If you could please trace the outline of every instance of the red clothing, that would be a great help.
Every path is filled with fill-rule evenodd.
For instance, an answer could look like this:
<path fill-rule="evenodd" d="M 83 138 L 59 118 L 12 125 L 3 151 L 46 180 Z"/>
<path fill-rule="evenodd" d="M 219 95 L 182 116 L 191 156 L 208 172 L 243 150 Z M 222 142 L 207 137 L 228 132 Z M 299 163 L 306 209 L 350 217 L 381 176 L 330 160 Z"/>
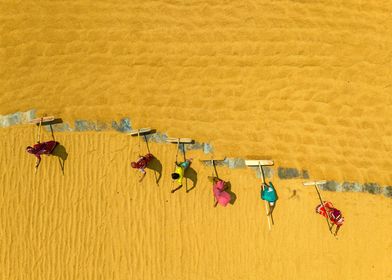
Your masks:
<path fill-rule="evenodd" d="M 323 203 L 325 207 L 321 204 L 316 207 L 316 212 L 323 216 L 327 218 L 328 217 L 331 222 L 336 225 L 339 226 L 343 225 L 344 221 L 341 211 L 337 210 L 339 209 L 334 208 L 331 202 L 324 201 Z"/>
<path fill-rule="evenodd" d="M 32 149 L 29 152 L 33 154 L 40 160 L 41 160 L 40 154 L 45 154 L 47 155 L 51 154 L 56 146 L 57 146 L 58 142 L 54 141 L 48 141 L 46 142 L 38 143 L 34 145 Z"/>
<path fill-rule="evenodd" d="M 147 154 L 147 155 L 140 157 L 137 162 L 132 162 L 132 166 L 133 168 L 142 169 L 142 170 L 147 167 L 148 163 L 155 157 L 151 154 Z"/>

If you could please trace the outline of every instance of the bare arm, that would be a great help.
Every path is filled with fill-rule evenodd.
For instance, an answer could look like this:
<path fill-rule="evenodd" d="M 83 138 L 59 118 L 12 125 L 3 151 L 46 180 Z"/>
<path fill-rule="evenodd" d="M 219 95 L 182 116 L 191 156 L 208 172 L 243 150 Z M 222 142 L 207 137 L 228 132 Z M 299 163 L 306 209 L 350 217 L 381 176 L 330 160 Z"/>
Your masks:
<path fill-rule="evenodd" d="M 38 167 L 41 161 L 41 158 L 39 154 L 35 154 L 35 155 L 37 159 L 36 160 L 36 164 L 35 168 L 39 168 Z"/>

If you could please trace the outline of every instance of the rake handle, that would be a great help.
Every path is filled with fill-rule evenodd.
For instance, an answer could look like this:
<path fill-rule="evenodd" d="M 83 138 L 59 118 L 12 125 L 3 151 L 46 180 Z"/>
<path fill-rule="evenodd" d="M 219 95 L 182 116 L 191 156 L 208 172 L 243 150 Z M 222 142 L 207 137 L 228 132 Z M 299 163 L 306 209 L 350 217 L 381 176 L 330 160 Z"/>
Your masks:
<path fill-rule="evenodd" d="M 176 163 L 178 159 L 179 146 L 180 144 L 180 140 L 178 137 L 177 142 L 177 146 L 176 159 Z"/>
<path fill-rule="evenodd" d="M 318 188 L 317 184 L 316 182 L 315 187 L 317 192 L 322 206 L 326 212 L 326 216 L 327 214 L 326 218 L 330 232 L 332 233 L 331 229 L 332 227 L 329 220 L 329 216 L 327 212 L 322 198 L 320 192 Z"/>
<path fill-rule="evenodd" d="M 264 200 L 265 207 L 268 223 L 269 230 L 271 230 L 271 223 L 269 213 L 267 202 L 268 201 Z M 265 181 L 264 176 L 261 165 L 259 162 L 259 170 L 261 174 L 262 182 L 262 188 L 264 192 L 264 187 Z"/>
<path fill-rule="evenodd" d="M 38 133 L 38 137 L 37 135 L 38 141 L 39 144 L 40 142 L 41 134 L 42 122 L 43 118 L 42 117 L 39 124 Z"/>

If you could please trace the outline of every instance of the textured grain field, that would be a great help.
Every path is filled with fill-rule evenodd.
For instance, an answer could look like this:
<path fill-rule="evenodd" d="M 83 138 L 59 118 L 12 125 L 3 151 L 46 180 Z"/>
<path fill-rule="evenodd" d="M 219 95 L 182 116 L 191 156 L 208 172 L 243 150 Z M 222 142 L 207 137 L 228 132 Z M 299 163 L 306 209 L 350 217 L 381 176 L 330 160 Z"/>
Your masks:
<path fill-rule="evenodd" d="M 23 147 L 30 144 L 35 134 L 31 126 L 0 130 L 0 141 L 11 146 L 1 150 L 0 237 L 0 279 L 226 279 L 335 279 L 391 279 L 392 273 L 390 263 L 392 240 L 390 235 L 392 208 L 390 199 L 366 194 L 326 192 L 322 194 L 343 211 L 347 221 L 336 239 L 329 234 L 325 221 L 313 211 L 319 200 L 314 190 L 302 187 L 299 181 L 281 181 L 273 177 L 280 199 L 273 215 L 275 223 L 273 230 L 269 232 L 263 205 L 259 198 L 259 183 L 253 170 L 217 168 L 219 175 L 231 183 L 231 189 L 237 198 L 232 206 L 214 208 L 211 186 L 206 177 L 213 171 L 198 162 L 199 154 L 189 153 L 195 160 L 188 184 L 189 189 L 196 182 L 195 188 L 188 192 L 181 190 L 174 194 L 170 194 L 171 184 L 169 178 L 175 156 L 175 147 L 171 145 L 151 145 L 151 150 L 161 162 L 162 176 L 158 187 L 151 169 L 143 182 L 138 185 L 135 171 L 131 169 L 129 163 L 138 153 L 136 140 L 117 133 L 89 133 L 55 134 L 56 138 L 63 146 L 60 156 L 66 155 L 63 174 L 59 161 L 60 157 L 45 157 L 37 173 L 33 172 L 34 158 L 24 152 Z M 44 140 L 51 136 L 45 133 Z"/>
<path fill-rule="evenodd" d="M 308 169 L 313 176 L 332 179 L 391 184 L 392 152 L 391 104 L 392 54 L 392 4 L 387 1 L 368 2 L 360 1 L 204 1 L 55 1 L 23 2 L 12 1 L 1 4 L 0 25 L 2 30 L 0 43 L 1 57 L 1 114 L 37 108 L 40 113 L 55 114 L 69 121 L 77 118 L 109 120 L 129 115 L 135 126 L 152 126 L 173 135 L 187 136 L 213 143 L 218 151 L 229 156 L 244 157 L 254 155 L 273 158 L 282 165 Z"/>
<path fill-rule="evenodd" d="M 392 36 L 392 3 L 387 1 L 109 1 L 43 1 L 4 1 L 0 5 L 0 115 L 37 108 L 39 114 L 57 115 L 67 122 L 80 119 L 108 121 L 130 116 L 134 127 L 152 127 L 171 136 L 189 137 L 214 145 L 216 155 L 274 159 L 276 165 L 308 170 L 311 178 L 392 185 Z M 55 134 L 68 154 L 63 174 L 60 157 L 45 158 L 37 175 L 33 173 L 34 160 L 24 152 L 24 147 L 34 142 L 34 128 L 22 126 L 0 130 L 1 147 L 0 240 L 0 279 L 282 279 L 391 279 L 391 199 L 363 194 L 325 193 L 343 212 L 347 220 L 337 241 L 328 234 L 325 222 L 313 213 L 318 198 L 313 190 L 300 187 L 301 182 L 273 180 L 278 184 L 279 203 L 275 213 L 276 226 L 269 234 L 258 192 L 259 183 L 252 170 L 219 170 L 229 180 L 238 198 L 235 204 L 225 209 L 213 209 L 210 185 L 205 178 L 212 172 L 195 161 L 194 169 L 198 179 L 195 190 L 171 195 L 169 175 L 174 158 L 174 147 L 169 145 L 152 145 L 163 166 L 160 187 L 155 186 L 152 172 L 140 186 L 128 163 L 137 155 L 137 142 L 115 132 Z"/>

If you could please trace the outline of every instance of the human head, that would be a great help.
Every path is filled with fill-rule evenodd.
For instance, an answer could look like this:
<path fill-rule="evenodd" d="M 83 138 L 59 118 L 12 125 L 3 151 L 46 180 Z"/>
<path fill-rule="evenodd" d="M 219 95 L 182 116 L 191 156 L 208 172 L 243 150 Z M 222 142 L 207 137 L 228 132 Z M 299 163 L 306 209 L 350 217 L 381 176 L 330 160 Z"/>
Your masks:
<path fill-rule="evenodd" d="M 29 146 L 26 148 L 26 150 L 27 152 L 33 154 L 35 153 L 35 149 L 33 147 Z"/>
<path fill-rule="evenodd" d="M 132 169 L 133 168 L 137 168 L 137 163 L 135 162 L 131 162 Z"/>
<path fill-rule="evenodd" d="M 179 178 L 181 176 L 177 173 L 172 173 L 171 176 L 173 180 L 174 178 L 174 180 Z"/>

